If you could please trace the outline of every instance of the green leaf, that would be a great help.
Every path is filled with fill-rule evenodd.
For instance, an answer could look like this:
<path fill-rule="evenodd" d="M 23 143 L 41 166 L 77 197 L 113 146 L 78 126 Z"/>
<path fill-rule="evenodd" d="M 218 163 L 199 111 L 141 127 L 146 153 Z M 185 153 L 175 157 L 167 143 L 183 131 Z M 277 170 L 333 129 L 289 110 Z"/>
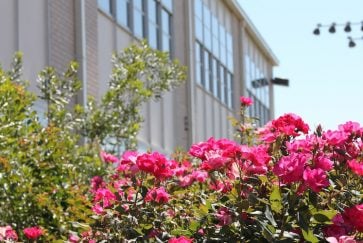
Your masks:
<path fill-rule="evenodd" d="M 194 232 L 198 230 L 200 226 L 200 222 L 196 221 L 192 221 L 190 224 L 189 229 Z"/>
<path fill-rule="evenodd" d="M 319 241 L 319 239 L 314 235 L 312 230 L 310 228 L 308 231 L 302 230 L 303 236 L 306 241 L 313 243 L 318 243 Z"/>
<path fill-rule="evenodd" d="M 271 193 L 269 199 L 272 211 L 276 212 L 277 213 L 281 213 L 282 207 L 283 209 L 282 203 L 282 199 L 280 190 L 279 186 L 275 185 L 274 185 Z"/>

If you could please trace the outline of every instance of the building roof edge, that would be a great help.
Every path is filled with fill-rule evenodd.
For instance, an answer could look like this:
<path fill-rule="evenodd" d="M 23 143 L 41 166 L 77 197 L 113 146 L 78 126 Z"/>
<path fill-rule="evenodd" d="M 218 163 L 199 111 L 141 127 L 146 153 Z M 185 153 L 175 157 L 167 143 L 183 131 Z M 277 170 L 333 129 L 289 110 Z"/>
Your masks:
<path fill-rule="evenodd" d="M 246 24 L 246 28 L 249 33 L 254 40 L 255 40 L 257 44 L 272 62 L 273 66 L 277 66 L 279 65 L 279 61 L 278 59 L 266 42 L 262 36 L 252 22 L 237 0 L 226 0 L 226 2 L 229 2 L 232 8 L 237 12 L 239 16 Z"/>

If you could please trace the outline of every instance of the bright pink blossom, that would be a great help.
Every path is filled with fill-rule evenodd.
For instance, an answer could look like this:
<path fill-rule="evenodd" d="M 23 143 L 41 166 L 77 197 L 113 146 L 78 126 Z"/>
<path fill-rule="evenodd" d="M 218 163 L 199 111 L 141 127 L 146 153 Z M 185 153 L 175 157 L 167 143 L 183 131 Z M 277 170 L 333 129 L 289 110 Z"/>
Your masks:
<path fill-rule="evenodd" d="M 323 133 L 323 139 L 325 139 L 329 145 L 334 146 L 338 146 L 344 144 L 347 140 L 349 136 L 349 134 L 343 131 L 333 131 L 329 130 Z"/>
<path fill-rule="evenodd" d="M 120 160 L 117 157 L 111 154 L 106 153 L 105 151 L 101 151 L 100 154 L 100 155 L 102 159 L 105 163 L 116 163 Z"/>
<path fill-rule="evenodd" d="M 223 156 L 223 151 L 221 150 L 214 150 L 206 152 L 205 156 L 206 158 L 202 163 L 200 168 L 204 170 L 210 171 L 219 170 L 223 168 L 229 161 L 230 163 L 230 158 Z"/>
<path fill-rule="evenodd" d="M 163 155 L 158 153 L 159 152 L 156 152 L 152 153 L 146 153 L 139 156 L 138 157 L 136 163 L 139 169 L 146 172 L 153 174 L 157 179 L 163 180 L 169 177 L 173 176 L 173 169 L 177 168 L 177 164 L 175 161 L 169 160 Z"/>
<path fill-rule="evenodd" d="M 166 203 L 169 201 L 170 197 L 170 195 L 166 192 L 164 187 L 160 187 L 158 188 L 154 188 L 148 191 L 145 197 L 145 201 L 147 202 L 154 201 L 158 203 Z"/>
<path fill-rule="evenodd" d="M 112 206 L 113 202 L 117 199 L 116 198 L 115 194 L 110 191 L 109 189 L 105 188 L 100 188 L 96 191 L 94 199 L 95 202 L 99 202 L 102 201 L 103 203 L 103 207 L 106 208 Z"/>
<path fill-rule="evenodd" d="M 345 235 L 341 236 L 339 238 L 331 237 L 326 238 L 327 242 L 332 243 L 357 243 L 357 242 L 354 238 L 354 236 L 348 236 Z"/>
<path fill-rule="evenodd" d="M 330 171 L 333 167 L 333 161 L 329 160 L 331 159 L 326 156 L 327 155 L 320 154 L 314 159 L 315 167 L 315 168 L 319 168 L 325 171 Z"/>
<path fill-rule="evenodd" d="M 0 227 L 0 241 L 4 241 L 9 240 L 17 241 L 18 239 L 17 233 L 13 230 L 11 226 L 3 226 L 5 227 Z"/>
<path fill-rule="evenodd" d="M 354 159 L 355 160 L 351 160 L 347 162 L 347 163 L 349 167 L 354 173 L 358 175 L 363 176 L 363 163 L 359 163 L 358 161 Z"/>
<path fill-rule="evenodd" d="M 223 181 L 214 181 L 214 182 L 209 185 L 211 186 L 209 186 L 211 190 L 220 191 L 218 192 L 226 193 L 231 191 L 232 190 L 232 186 L 231 182 L 230 182 L 226 180 L 225 181 L 221 182 Z"/>
<path fill-rule="evenodd" d="M 273 169 L 273 173 L 279 177 L 282 181 L 284 183 L 289 184 L 295 182 L 301 181 L 303 178 L 303 174 L 305 165 L 307 161 L 307 157 L 306 156 L 302 154 L 297 154 L 295 153 L 288 156 L 285 156 L 281 158 L 279 162 L 275 165 Z"/>
<path fill-rule="evenodd" d="M 245 107 L 250 106 L 253 104 L 253 100 L 251 98 L 242 96 L 240 98 L 240 102 L 242 106 L 247 106 Z"/>
<path fill-rule="evenodd" d="M 353 229 L 347 222 L 345 222 L 341 214 L 336 214 L 333 218 L 332 220 L 333 224 L 328 226 L 324 228 L 324 235 L 328 237 L 332 237 L 338 239 L 342 236 L 343 236 L 347 235 L 351 233 Z"/>
<path fill-rule="evenodd" d="M 34 240 L 38 238 L 42 235 L 43 235 L 43 230 L 37 226 L 36 227 L 32 227 L 26 228 L 23 230 L 24 235 L 29 239 L 30 239 Z"/>
<path fill-rule="evenodd" d="M 133 174 L 135 174 L 139 170 L 136 164 L 138 153 L 135 151 L 125 151 L 122 156 L 120 162 L 119 166 L 117 167 L 117 171 L 122 172 L 122 171 L 126 172 L 129 171 Z"/>
<path fill-rule="evenodd" d="M 168 240 L 168 243 L 189 243 L 193 242 L 193 239 L 188 238 L 184 236 L 179 236 L 181 237 L 174 237 Z"/>
<path fill-rule="evenodd" d="M 192 174 L 188 174 L 188 175 L 180 177 L 179 178 L 179 185 L 182 187 L 186 187 L 191 185 L 192 183 L 193 185 L 194 180 L 194 176 L 193 178 Z"/>
<path fill-rule="evenodd" d="M 71 234 L 68 240 L 68 241 L 72 243 L 76 243 L 80 241 L 80 237 L 74 234 Z"/>
<path fill-rule="evenodd" d="M 104 182 L 102 177 L 98 176 L 94 176 L 91 180 L 91 192 L 94 193 L 100 188 L 104 188 L 106 185 L 106 183 Z"/>
<path fill-rule="evenodd" d="M 216 216 L 219 222 L 218 225 L 222 226 L 231 224 L 232 222 L 232 216 L 230 212 L 227 207 L 221 207 L 223 208 L 219 208 L 216 214 Z"/>
<path fill-rule="evenodd" d="M 308 187 L 313 191 L 317 193 L 321 191 L 321 189 L 326 187 L 329 186 L 329 182 L 325 171 L 319 168 L 315 169 L 310 169 L 308 166 L 303 173 L 303 177 L 307 187 Z"/>
<path fill-rule="evenodd" d="M 298 116 L 295 114 L 290 113 L 282 116 L 272 121 L 265 125 L 265 127 L 259 130 L 259 133 L 261 140 L 267 143 L 271 143 L 275 141 L 279 136 L 288 136 L 297 137 L 302 133 L 307 134 L 309 130 L 309 126 Z"/>
<path fill-rule="evenodd" d="M 342 214 L 344 221 L 346 222 L 359 232 L 363 232 L 363 204 L 359 204 L 361 205 L 356 205 L 352 207 L 348 208 L 346 208 Z"/>
<path fill-rule="evenodd" d="M 97 203 L 92 207 L 92 211 L 97 214 L 100 215 L 104 213 L 104 208 L 99 205 L 101 204 Z"/>
<path fill-rule="evenodd" d="M 208 173 L 204 171 L 196 170 L 192 172 L 192 177 L 197 181 L 202 183 L 205 182 L 208 177 Z"/>
<path fill-rule="evenodd" d="M 359 123 L 357 122 L 356 122 L 349 121 L 344 124 L 339 125 L 338 128 L 339 130 L 347 133 L 354 134 L 360 136 L 362 133 L 362 128 L 361 128 Z"/>

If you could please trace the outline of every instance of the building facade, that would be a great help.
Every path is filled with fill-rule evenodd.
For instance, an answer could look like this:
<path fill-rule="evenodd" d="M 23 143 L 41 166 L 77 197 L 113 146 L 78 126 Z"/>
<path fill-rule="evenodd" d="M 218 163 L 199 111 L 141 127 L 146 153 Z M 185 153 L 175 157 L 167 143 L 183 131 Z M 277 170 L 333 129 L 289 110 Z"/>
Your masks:
<path fill-rule="evenodd" d="M 238 117 L 240 95 L 248 95 L 254 99 L 254 106 L 248 109 L 250 116 L 261 117 L 257 125 L 262 125 L 273 117 L 273 87 L 271 81 L 273 74 L 273 67 L 277 65 L 278 61 L 236 0 L 32 0 L 1 0 L 0 5 L 0 32 L 2 36 L 0 46 L 0 61 L 5 69 L 9 66 L 14 52 L 20 49 L 24 54 L 24 74 L 27 79 L 35 80 L 38 72 L 45 66 L 50 65 L 62 71 L 70 60 L 77 60 L 80 64 L 80 76 L 84 83 L 83 93 L 79 96 L 77 102 L 84 103 L 86 96 L 90 95 L 100 99 L 107 89 L 111 66 L 110 58 L 114 51 L 119 51 L 133 43 L 146 38 L 151 47 L 169 52 L 171 57 L 179 59 L 182 64 L 188 67 L 186 83 L 172 92 L 168 93 L 159 101 L 146 103 L 142 109 L 145 120 L 139 139 L 141 149 L 150 148 L 168 153 L 178 146 L 187 147 L 194 142 L 204 140 L 212 136 L 217 138 L 226 137 L 232 138 L 234 131 L 227 117 Z M 38 109 L 45 108 L 44 104 L 36 104 Z M 36 91 L 35 84 L 31 83 L 30 89 Z"/>

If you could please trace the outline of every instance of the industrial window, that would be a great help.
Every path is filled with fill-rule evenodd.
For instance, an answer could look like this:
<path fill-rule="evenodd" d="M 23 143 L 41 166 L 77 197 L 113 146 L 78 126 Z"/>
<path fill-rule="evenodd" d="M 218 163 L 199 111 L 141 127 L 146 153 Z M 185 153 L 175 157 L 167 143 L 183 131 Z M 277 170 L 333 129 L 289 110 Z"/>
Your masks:
<path fill-rule="evenodd" d="M 257 122 L 256 122 L 258 126 L 263 126 L 269 121 L 270 117 L 269 87 L 269 83 L 266 77 L 267 68 L 267 64 L 260 59 L 256 58 L 256 54 L 254 56 L 252 52 L 245 56 L 245 77 L 246 83 L 247 95 L 252 98 L 254 102 L 252 106 L 248 108 L 249 116 L 258 118 Z M 256 62 L 256 60 L 260 60 L 260 62 Z"/>
<path fill-rule="evenodd" d="M 172 0 L 98 0 L 98 7 L 104 12 L 114 17 L 118 24 L 129 30 L 138 38 L 142 39 L 144 38 L 148 40 L 150 46 L 156 49 L 171 52 L 172 50 L 172 27 L 171 29 L 172 21 L 172 15 L 173 9 Z"/>
<path fill-rule="evenodd" d="M 232 36 L 218 20 L 216 16 L 211 11 L 203 2 L 202 0 L 194 0 L 194 11 L 196 46 L 195 59 L 196 80 L 204 89 L 212 94 L 229 108 L 233 108 L 233 41 Z"/>

